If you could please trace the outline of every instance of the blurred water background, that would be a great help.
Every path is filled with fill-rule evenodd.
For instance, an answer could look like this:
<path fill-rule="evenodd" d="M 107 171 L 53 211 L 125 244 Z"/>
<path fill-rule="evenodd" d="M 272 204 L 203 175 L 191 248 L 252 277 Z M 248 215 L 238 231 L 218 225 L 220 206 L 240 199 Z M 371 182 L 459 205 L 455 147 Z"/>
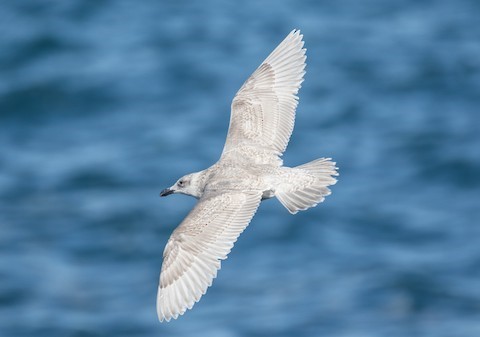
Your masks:
<path fill-rule="evenodd" d="M 349 336 L 480 336 L 480 2 L 471 0 L 406 1 L 218 1 L 3 1 L 0 10 L 0 336 Z M 167 324 L 159 324 L 155 312 L 155 299 L 163 249 L 170 234 L 196 201 L 183 195 L 160 199 L 157 194 L 183 174 L 205 168 L 218 160 L 227 130 L 231 98 L 246 78 L 294 27 L 303 30 L 308 54 L 306 80 L 301 91 L 295 131 L 283 160 L 291 167 L 321 156 L 334 157 L 340 168 L 340 180 L 324 204 L 292 217 L 275 199 L 264 202 L 249 228 L 241 237 L 206 296 L 182 318 Z"/>

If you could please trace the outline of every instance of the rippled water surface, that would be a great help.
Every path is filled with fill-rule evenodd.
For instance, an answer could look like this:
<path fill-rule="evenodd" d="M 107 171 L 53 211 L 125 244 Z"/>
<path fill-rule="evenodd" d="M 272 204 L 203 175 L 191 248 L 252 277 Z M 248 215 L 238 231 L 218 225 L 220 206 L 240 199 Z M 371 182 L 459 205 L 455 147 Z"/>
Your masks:
<path fill-rule="evenodd" d="M 6 1 L 0 10 L 0 286 L 0 336 L 349 336 L 480 336 L 480 46 L 479 3 L 475 1 L 241 1 L 53 1 Z M 263 202 L 251 225 L 241 237 L 206 296 L 189 312 L 176 321 L 160 325 L 155 314 L 155 299 L 163 249 L 171 232 L 196 202 L 184 195 L 158 199 L 158 192 L 184 174 L 203 169 L 218 160 L 227 129 L 231 99 L 246 78 L 293 27 L 302 29 L 308 51 L 306 80 L 301 91 L 295 131 L 283 160 L 291 167 L 321 156 L 334 157 L 340 168 L 340 180 L 324 204 L 292 217 L 275 199 Z"/>

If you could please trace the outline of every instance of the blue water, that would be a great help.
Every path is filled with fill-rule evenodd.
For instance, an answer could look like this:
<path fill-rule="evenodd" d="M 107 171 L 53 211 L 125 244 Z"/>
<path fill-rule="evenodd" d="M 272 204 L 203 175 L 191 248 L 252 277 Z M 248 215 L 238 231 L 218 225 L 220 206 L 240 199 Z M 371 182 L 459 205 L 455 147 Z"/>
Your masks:
<path fill-rule="evenodd" d="M 44 1 L 4 1 L 0 14 L 0 336 L 68 336 L 351 336 L 480 336 L 480 48 L 479 1 L 448 1 L 215 1 Z M 155 299 L 163 249 L 171 232 L 193 206 L 195 199 L 176 195 L 161 200 L 157 194 L 183 174 L 206 168 L 218 159 L 228 127 L 230 100 L 245 79 L 292 28 L 300 28 L 305 35 L 308 63 L 293 136 L 284 158 L 286 165 L 294 166 L 324 155 L 336 159 L 342 175 L 324 204 L 292 217 L 276 200 L 266 200 L 224 264 L 213 286 L 194 308 L 176 321 L 160 325 L 155 314 Z"/>

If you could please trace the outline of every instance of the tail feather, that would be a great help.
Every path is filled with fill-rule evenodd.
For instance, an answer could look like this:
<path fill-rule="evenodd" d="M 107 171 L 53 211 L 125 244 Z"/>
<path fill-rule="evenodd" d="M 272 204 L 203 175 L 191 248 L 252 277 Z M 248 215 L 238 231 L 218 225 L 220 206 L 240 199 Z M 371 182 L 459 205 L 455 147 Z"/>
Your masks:
<path fill-rule="evenodd" d="M 305 210 L 320 203 L 331 193 L 328 186 L 335 184 L 337 180 L 334 176 L 339 176 L 335 165 L 336 163 L 331 161 L 331 158 L 321 158 L 293 168 L 287 168 L 282 178 L 285 181 L 278 185 L 275 195 L 279 200 L 290 213 L 294 214 L 301 210 Z"/>

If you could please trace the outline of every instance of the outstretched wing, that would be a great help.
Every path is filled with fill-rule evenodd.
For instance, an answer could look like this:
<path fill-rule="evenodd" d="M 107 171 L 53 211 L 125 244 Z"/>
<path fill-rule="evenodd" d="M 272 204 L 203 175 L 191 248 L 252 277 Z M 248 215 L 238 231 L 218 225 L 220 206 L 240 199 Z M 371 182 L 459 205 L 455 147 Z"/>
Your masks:
<path fill-rule="evenodd" d="M 306 59 L 303 37 L 298 30 L 294 30 L 285 38 L 243 85 L 237 93 L 232 102 L 230 123 L 227 137 L 222 156 L 239 147 L 252 146 L 266 150 L 276 155 L 281 155 L 285 150 L 293 130 L 296 109 L 298 102 L 297 94 L 303 80 Z"/>
<path fill-rule="evenodd" d="M 174 319 L 192 307 L 206 291 L 216 276 L 222 260 L 226 258 L 238 237 L 249 224 L 259 205 L 261 198 L 261 193 L 229 193 L 213 194 L 202 197 L 194 208 L 170 237 L 164 251 L 164 256 L 157 297 L 157 313 L 160 321 Z"/>

